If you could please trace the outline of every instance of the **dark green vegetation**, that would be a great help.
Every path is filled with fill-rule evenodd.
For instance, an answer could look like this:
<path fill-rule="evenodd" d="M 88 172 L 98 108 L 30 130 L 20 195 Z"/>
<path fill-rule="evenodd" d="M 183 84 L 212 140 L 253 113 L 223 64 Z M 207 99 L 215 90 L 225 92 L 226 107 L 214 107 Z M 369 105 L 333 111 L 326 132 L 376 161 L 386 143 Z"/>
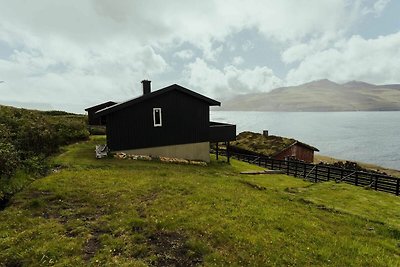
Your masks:
<path fill-rule="evenodd" d="M 271 156 L 275 155 L 296 142 L 296 140 L 294 139 L 271 135 L 266 137 L 262 134 L 246 131 L 241 133 L 236 137 L 236 141 L 231 142 L 231 149 L 236 152 L 240 152 L 260 155 Z"/>
<path fill-rule="evenodd" d="M 94 159 L 94 144 L 105 142 L 104 138 L 96 137 L 88 141 L 68 146 L 64 153 L 54 158 L 54 162 L 65 166 L 60 171 L 35 181 L 13 197 L 9 206 L 0 213 L 0 266 L 25 266 L 51 265 L 62 266 L 144 266 L 148 265 L 165 266 L 275 266 L 400 266 L 400 198 L 385 193 L 373 192 L 345 184 L 325 183 L 314 184 L 283 175 L 242 176 L 239 171 L 258 169 L 253 166 L 233 160 L 231 165 L 213 160 L 209 166 L 178 165 L 151 161 L 118 160 L 110 158 L 98 160 Z"/>
<path fill-rule="evenodd" d="M 59 151 L 60 146 L 87 139 L 89 134 L 86 128 L 86 117 L 81 115 L 76 115 L 60 111 L 38 111 L 22 109 L 5 106 L 0 106 L 0 202 L 22 188 L 26 184 L 36 177 L 46 174 L 48 170 L 48 165 L 46 159 L 48 156 Z"/>
<path fill-rule="evenodd" d="M 242 95 L 223 101 L 222 109 L 227 110 L 269 111 L 389 111 L 400 110 L 400 89 L 399 85 L 376 85 L 355 81 L 343 84 L 339 84 L 326 80 L 320 80 L 296 86 L 278 88 L 266 93 L 257 93 Z"/>

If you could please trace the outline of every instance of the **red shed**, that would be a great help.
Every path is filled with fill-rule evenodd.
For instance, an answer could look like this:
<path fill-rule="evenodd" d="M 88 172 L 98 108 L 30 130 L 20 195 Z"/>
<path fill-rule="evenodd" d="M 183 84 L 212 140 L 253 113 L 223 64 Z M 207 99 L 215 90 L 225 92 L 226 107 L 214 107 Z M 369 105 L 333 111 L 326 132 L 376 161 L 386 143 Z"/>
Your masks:
<path fill-rule="evenodd" d="M 299 160 L 301 160 L 308 163 L 312 163 L 314 160 L 314 152 L 320 151 L 316 148 L 296 140 L 293 144 L 281 151 L 272 156 L 272 158 L 276 159 L 283 160 L 289 157 L 293 157 Z"/>
<path fill-rule="evenodd" d="M 248 132 L 243 132 L 238 135 L 235 141 L 231 144 L 230 149 L 235 152 L 250 154 L 267 156 L 276 159 L 283 160 L 290 157 L 309 163 L 313 162 L 314 158 L 314 152 L 319 151 L 318 149 L 314 147 L 291 138 L 282 137 L 280 136 L 268 135 L 268 131 L 263 131 L 263 134 Z"/>

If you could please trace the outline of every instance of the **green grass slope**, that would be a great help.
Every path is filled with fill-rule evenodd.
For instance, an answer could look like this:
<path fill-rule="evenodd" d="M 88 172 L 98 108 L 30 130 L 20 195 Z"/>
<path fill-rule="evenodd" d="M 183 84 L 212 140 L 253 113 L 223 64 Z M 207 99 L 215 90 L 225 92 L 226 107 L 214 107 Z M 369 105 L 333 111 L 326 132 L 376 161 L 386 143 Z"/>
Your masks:
<path fill-rule="evenodd" d="M 9 206 L 0 213 L 0 266 L 39 266 L 43 265 L 66 266 L 192 266 L 196 265 L 219 266 L 400 266 L 400 201 L 398 197 L 343 184 L 326 183 L 314 184 L 283 175 L 243 176 L 238 172 L 258 168 L 233 160 L 231 165 L 213 160 L 208 167 L 140 161 L 108 159 L 94 160 L 94 144 L 104 142 L 102 138 L 95 139 L 70 146 L 53 161 L 66 166 L 61 171 L 35 181 L 22 191 L 14 196 Z"/>

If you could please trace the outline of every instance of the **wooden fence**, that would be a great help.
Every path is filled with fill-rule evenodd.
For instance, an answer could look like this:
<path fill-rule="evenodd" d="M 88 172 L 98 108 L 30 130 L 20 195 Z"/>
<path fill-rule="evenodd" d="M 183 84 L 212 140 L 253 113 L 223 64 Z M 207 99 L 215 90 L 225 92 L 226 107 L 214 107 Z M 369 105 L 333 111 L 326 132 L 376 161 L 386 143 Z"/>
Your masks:
<path fill-rule="evenodd" d="M 279 160 L 266 157 L 236 153 L 229 150 L 229 155 L 239 160 L 243 161 L 273 170 L 283 170 L 288 175 L 305 179 L 314 182 L 330 181 L 343 182 L 358 186 L 368 187 L 378 191 L 382 191 L 394 194 L 399 196 L 400 192 L 400 178 L 390 176 L 376 173 L 339 168 L 327 165 L 313 164 L 290 160 Z M 220 151 L 221 153 L 226 155 L 226 151 Z"/>

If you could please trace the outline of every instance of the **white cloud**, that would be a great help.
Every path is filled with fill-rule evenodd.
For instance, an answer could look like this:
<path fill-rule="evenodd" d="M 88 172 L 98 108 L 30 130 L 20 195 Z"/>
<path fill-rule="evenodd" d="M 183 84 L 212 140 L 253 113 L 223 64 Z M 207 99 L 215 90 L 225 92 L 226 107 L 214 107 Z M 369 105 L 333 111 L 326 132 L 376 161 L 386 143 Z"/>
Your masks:
<path fill-rule="evenodd" d="M 232 64 L 237 66 L 243 64 L 244 60 L 243 57 L 239 56 L 237 56 L 233 58 L 232 63 Z"/>
<path fill-rule="evenodd" d="M 281 58 L 284 63 L 288 64 L 292 63 L 299 62 L 305 59 L 308 55 L 313 54 L 328 48 L 335 42 L 336 42 L 341 33 L 330 34 L 328 33 L 318 38 L 314 38 L 309 40 L 305 43 L 304 42 L 298 43 L 294 43 L 281 53 Z"/>
<path fill-rule="evenodd" d="M 373 14 L 376 16 L 380 16 L 382 12 L 391 1 L 392 0 L 376 0 L 373 5 L 374 6 L 366 6 L 362 9 L 362 13 L 365 15 L 369 14 Z"/>
<path fill-rule="evenodd" d="M 201 57 L 186 68 L 192 85 L 201 84 L 212 89 L 220 88 L 220 93 L 241 91 L 266 90 L 282 83 L 268 67 L 238 68 L 242 61 L 247 60 L 242 54 L 231 62 L 231 53 L 249 52 L 259 44 L 250 39 L 242 39 L 237 43 L 226 43 L 227 39 L 250 28 L 260 36 L 279 46 L 285 64 L 301 64 L 289 73 L 288 80 L 293 81 L 326 74 L 333 68 L 325 60 L 333 60 L 344 67 L 348 55 L 344 47 L 356 46 L 354 39 L 347 40 L 343 37 L 357 20 L 369 12 L 381 13 L 389 1 L 377 0 L 372 3 L 361 0 L 339 0 L 331 1 L 309 0 L 269 0 L 191 1 L 183 0 L 169 1 L 153 0 L 147 1 L 115 0 L 68 1 L 39 0 L 35 1 L 13 0 L 0 0 L 0 45 L 5 44 L 10 47 L 10 52 L 0 54 L 0 79 L 7 81 L 0 86 L 3 99 L 25 100 L 39 97 L 53 103 L 57 101 L 91 103 L 117 97 L 122 99 L 134 94 L 134 84 L 145 78 L 161 77 L 173 67 L 165 59 L 169 55 L 184 59 L 192 59 L 194 55 L 192 50 L 182 50 L 183 43 L 201 50 Z M 381 67 L 385 73 L 379 73 L 378 69 L 372 72 L 369 65 L 364 73 L 375 73 L 379 79 L 388 78 L 389 73 L 383 57 L 374 57 L 375 65 Z M 221 67 L 228 63 L 236 65 L 219 69 L 209 66 L 210 62 Z M 163 77 L 167 80 L 180 80 L 179 72 L 176 77 Z"/>
<path fill-rule="evenodd" d="M 246 40 L 242 45 L 242 50 L 244 51 L 248 51 L 254 48 L 254 45 L 252 41 L 248 40 Z"/>
<path fill-rule="evenodd" d="M 227 66 L 220 70 L 207 64 L 204 60 L 197 58 L 195 61 L 187 65 L 186 70 L 186 78 L 189 85 L 206 94 L 212 96 L 220 96 L 228 94 L 242 94 L 252 92 L 268 91 L 283 84 L 280 78 L 274 75 L 273 71 L 266 67 L 256 67 L 252 69 L 240 69 L 234 66 Z"/>
<path fill-rule="evenodd" d="M 290 70 L 287 76 L 287 83 L 294 84 L 305 82 L 316 79 L 326 78 L 338 81 L 359 80 L 374 83 L 395 83 L 399 81 L 400 66 L 399 62 L 400 54 L 400 32 L 393 34 L 379 37 L 375 39 L 365 39 L 359 36 L 354 36 L 349 39 L 343 39 L 338 41 L 331 46 L 316 52 L 311 52 L 303 56 L 302 60 L 298 67 Z"/>
<path fill-rule="evenodd" d="M 191 59 L 194 55 L 193 51 L 188 49 L 184 50 L 182 50 L 174 53 L 174 56 L 184 60 Z"/>

